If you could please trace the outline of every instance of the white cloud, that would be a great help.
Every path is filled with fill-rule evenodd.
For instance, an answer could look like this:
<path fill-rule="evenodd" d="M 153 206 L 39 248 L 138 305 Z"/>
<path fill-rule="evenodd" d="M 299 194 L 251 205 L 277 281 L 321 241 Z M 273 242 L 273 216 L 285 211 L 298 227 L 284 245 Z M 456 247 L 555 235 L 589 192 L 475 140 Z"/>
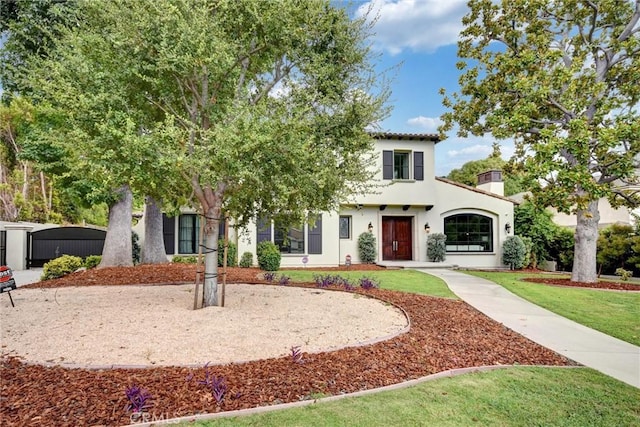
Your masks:
<path fill-rule="evenodd" d="M 480 144 L 467 147 L 463 148 L 459 150 L 450 150 L 446 153 L 449 157 L 453 158 L 462 156 L 463 157 L 472 157 L 483 158 L 479 156 L 488 156 L 492 151 L 492 147 L 487 145 L 478 145 Z"/>
<path fill-rule="evenodd" d="M 439 118 L 435 118 L 420 116 L 406 120 L 408 125 L 413 127 L 417 127 L 424 131 L 429 132 L 437 132 L 437 128 L 443 123 Z"/>
<path fill-rule="evenodd" d="M 462 28 L 461 19 L 467 11 L 466 0 L 373 0 L 360 6 L 355 13 L 357 17 L 363 16 L 371 9 L 370 19 L 378 18 L 374 28 L 375 35 L 374 40 L 377 47 L 394 55 L 399 53 L 406 49 L 414 51 L 433 52 L 439 47 L 456 43 L 459 32 Z"/>

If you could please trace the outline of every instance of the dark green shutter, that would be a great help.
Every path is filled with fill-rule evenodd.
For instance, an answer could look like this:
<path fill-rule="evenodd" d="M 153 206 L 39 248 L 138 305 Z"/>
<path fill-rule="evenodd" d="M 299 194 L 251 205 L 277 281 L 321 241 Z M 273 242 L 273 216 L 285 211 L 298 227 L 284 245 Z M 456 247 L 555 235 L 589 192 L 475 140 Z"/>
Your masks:
<path fill-rule="evenodd" d="M 322 215 L 318 215 L 316 222 L 314 226 L 309 225 L 308 234 L 308 254 L 322 254 Z"/>
<path fill-rule="evenodd" d="M 415 153 L 414 151 L 414 179 L 417 180 L 424 180 L 424 154 L 425 153 L 416 151 Z"/>
<path fill-rule="evenodd" d="M 393 151 L 387 150 L 383 150 L 383 179 L 388 180 L 393 179 L 393 174 L 394 158 Z"/>

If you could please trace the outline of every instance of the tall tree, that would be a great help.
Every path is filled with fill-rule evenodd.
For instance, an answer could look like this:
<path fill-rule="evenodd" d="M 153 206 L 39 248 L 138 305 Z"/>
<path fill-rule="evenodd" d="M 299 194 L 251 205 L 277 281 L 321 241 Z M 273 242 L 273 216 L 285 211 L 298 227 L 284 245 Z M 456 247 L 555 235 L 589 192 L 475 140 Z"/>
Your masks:
<path fill-rule="evenodd" d="M 506 161 L 501 158 L 500 148 L 498 144 L 494 142 L 492 152 L 486 159 L 474 160 L 465 163 L 459 168 L 451 170 L 446 178 L 471 186 L 478 186 L 478 174 L 491 170 L 498 170 L 503 171 L 504 189 L 504 194 L 507 196 L 526 191 L 523 174 L 514 168 Z"/>
<path fill-rule="evenodd" d="M 459 136 L 491 134 L 497 138 L 515 137 L 518 158 L 529 179 L 537 203 L 577 214 L 575 253 L 572 275 L 574 281 L 593 282 L 597 281 L 596 262 L 596 245 L 598 234 L 598 200 L 605 196 L 614 205 L 638 205 L 639 194 L 626 184 L 638 182 L 634 172 L 640 158 L 640 121 L 638 107 L 640 87 L 637 83 L 640 66 L 640 1 L 603 0 L 598 2 L 578 0 L 471 0 L 458 45 L 459 67 L 463 72 L 459 80 L 460 91 L 450 96 L 444 93 L 444 105 L 451 110 L 443 115 L 443 132 L 459 125 Z"/>
<path fill-rule="evenodd" d="M 106 73 L 127 74 L 126 80 L 146 104 L 137 108 L 149 134 L 173 135 L 173 143 L 162 145 L 190 186 L 205 221 L 205 306 L 217 305 L 217 249 L 219 221 L 227 214 L 242 226 L 259 216 L 270 216 L 291 223 L 306 220 L 310 212 L 332 210 L 348 195 L 366 190 L 372 141 L 364 128 L 383 117 L 387 85 L 379 84 L 371 64 L 366 39 L 368 29 L 365 19 L 351 21 L 345 11 L 324 0 L 289 2 L 194 0 L 164 0 L 160 1 L 117 0 L 100 2 L 81 2 L 87 10 L 87 25 L 77 33 L 90 48 L 79 66 L 91 68 L 101 76 Z M 166 117 L 162 122 L 155 121 L 159 111 Z"/>

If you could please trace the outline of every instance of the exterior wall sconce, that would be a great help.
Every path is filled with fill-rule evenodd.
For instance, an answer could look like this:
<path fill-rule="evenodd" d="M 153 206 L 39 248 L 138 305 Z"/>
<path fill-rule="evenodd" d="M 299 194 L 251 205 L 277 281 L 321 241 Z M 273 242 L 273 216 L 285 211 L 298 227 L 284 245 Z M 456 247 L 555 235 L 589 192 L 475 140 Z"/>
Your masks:
<path fill-rule="evenodd" d="M 508 221 L 505 225 L 505 230 L 507 234 L 510 234 L 511 230 L 511 225 Z"/>
<path fill-rule="evenodd" d="M 373 226 L 371 222 L 368 225 L 368 230 L 371 234 L 373 231 Z"/>
<path fill-rule="evenodd" d="M 428 222 L 426 222 L 424 227 L 425 233 L 429 234 L 430 232 L 430 227 Z"/>

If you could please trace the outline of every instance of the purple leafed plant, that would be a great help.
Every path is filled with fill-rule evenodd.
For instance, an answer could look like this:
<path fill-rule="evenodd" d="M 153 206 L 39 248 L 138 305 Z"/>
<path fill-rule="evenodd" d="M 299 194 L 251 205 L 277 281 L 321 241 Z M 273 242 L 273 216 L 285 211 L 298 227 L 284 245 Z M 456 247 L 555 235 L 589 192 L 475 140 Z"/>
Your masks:
<path fill-rule="evenodd" d="M 339 283 L 342 278 L 339 276 L 334 276 L 327 274 L 329 275 L 318 275 L 314 276 L 314 280 L 315 280 L 317 286 L 321 288 L 325 288 L 331 285 L 333 285 Z"/>
<path fill-rule="evenodd" d="M 137 385 L 132 386 L 127 388 L 125 392 L 127 398 L 129 402 L 126 407 L 126 411 L 130 411 L 134 413 L 138 413 L 142 412 L 146 409 L 151 406 L 151 403 L 149 402 L 152 398 L 151 394 Z"/>
<path fill-rule="evenodd" d="M 277 273 L 273 272 L 265 272 L 263 275 L 264 280 L 265 280 L 270 283 L 274 281 L 276 279 Z"/>
<path fill-rule="evenodd" d="M 343 279 L 342 284 L 343 288 L 348 291 L 352 291 L 355 290 L 355 286 L 347 279 Z"/>
<path fill-rule="evenodd" d="M 360 287 L 366 290 L 368 290 L 379 287 L 379 283 L 373 279 L 367 277 L 364 277 L 360 278 L 359 283 Z"/>
<path fill-rule="evenodd" d="M 279 280 L 279 285 L 285 286 L 290 284 L 290 277 L 283 275 L 282 275 Z"/>
<path fill-rule="evenodd" d="M 227 391 L 227 386 L 225 382 L 225 378 L 221 376 L 219 377 L 213 375 L 205 364 L 205 379 L 198 381 L 198 383 L 207 387 L 218 404 L 220 404 L 224 399 L 225 394 Z"/>
<path fill-rule="evenodd" d="M 292 346 L 290 350 L 291 352 L 291 358 L 294 363 L 296 363 L 300 364 L 304 363 L 302 357 L 302 352 L 300 346 Z"/>

